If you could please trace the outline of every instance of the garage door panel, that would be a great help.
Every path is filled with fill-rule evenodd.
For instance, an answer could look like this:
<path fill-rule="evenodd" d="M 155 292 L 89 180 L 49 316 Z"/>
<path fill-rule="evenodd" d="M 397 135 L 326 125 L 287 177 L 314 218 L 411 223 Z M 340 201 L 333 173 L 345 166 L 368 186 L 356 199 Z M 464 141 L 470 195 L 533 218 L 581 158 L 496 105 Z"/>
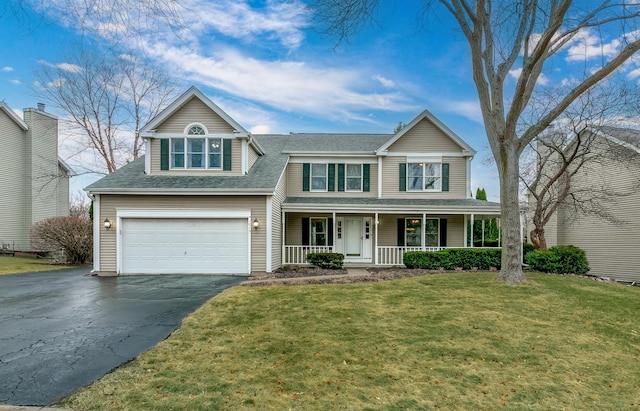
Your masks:
<path fill-rule="evenodd" d="M 217 274 L 248 274 L 249 268 L 248 245 L 249 237 L 247 219 L 152 219 L 134 218 L 122 220 L 122 273 L 127 274 L 141 273 L 146 274 L 172 273 Z"/>

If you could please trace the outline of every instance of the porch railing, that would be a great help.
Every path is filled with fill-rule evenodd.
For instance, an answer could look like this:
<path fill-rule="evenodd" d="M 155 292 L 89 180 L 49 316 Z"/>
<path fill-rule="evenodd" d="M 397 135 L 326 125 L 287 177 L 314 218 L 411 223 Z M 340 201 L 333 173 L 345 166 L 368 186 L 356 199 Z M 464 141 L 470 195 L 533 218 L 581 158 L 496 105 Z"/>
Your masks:
<path fill-rule="evenodd" d="M 378 265 L 403 265 L 403 257 L 406 252 L 419 251 L 439 251 L 447 247 L 410 247 L 388 246 L 378 246 L 377 249 L 378 261 Z"/>
<path fill-rule="evenodd" d="M 308 254 L 313 253 L 326 253 L 333 252 L 333 246 L 309 246 L 289 245 L 285 245 L 285 253 L 284 264 L 307 264 L 306 258 Z"/>

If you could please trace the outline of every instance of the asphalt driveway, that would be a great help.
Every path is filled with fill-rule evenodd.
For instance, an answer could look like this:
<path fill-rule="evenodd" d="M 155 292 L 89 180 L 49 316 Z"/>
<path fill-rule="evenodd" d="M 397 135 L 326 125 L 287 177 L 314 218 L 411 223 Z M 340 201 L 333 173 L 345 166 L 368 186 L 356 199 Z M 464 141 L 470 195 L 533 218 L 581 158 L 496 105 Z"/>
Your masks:
<path fill-rule="evenodd" d="M 48 405 L 97 379 L 163 340 L 181 323 L 182 319 L 216 294 L 242 281 L 244 277 L 193 275 L 177 275 L 133 276 L 102 278 L 87 275 L 89 268 L 0 276 L 0 404 L 27 405 Z"/>

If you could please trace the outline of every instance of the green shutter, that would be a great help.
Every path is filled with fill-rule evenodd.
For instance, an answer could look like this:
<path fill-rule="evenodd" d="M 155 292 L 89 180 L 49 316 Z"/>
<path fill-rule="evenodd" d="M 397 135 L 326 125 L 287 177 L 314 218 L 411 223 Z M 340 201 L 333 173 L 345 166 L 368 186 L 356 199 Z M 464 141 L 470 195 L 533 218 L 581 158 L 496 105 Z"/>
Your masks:
<path fill-rule="evenodd" d="M 232 170 L 232 140 L 230 139 L 223 139 L 223 170 Z"/>
<path fill-rule="evenodd" d="M 161 139 L 160 142 L 160 169 L 163 170 L 169 170 L 169 139 Z"/>
<path fill-rule="evenodd" d="M 328 164 L 328 185 L 328 191 L 335 191 L 335 164 Z"/>
<path fill-rule="evenodd" d="M 365 192 L 369 192 L 370 190 L 370 164 L 363 164 L 363 191 Z"/>
<path fill-rule="evenodd" d="M 309 245 L 310 243 L 310 219 L 308 218 L 302 218 L 302 245 Z"/>
<path fill-rule="evenodd" d="M 310 164 L 308 163 L 304 163 L 303 166 L 303 175 L 302 177 L 303 181 L 302 183 L 303 191 L 310 191 Z"/>
<path fill-rule="evenodd" d="M 440 226 L 439 227 L 439 234 L 440 239 L 439 246 L 442 247 L 446 247 L 447 245 L 447 219 L 440 219 L 439 222 Z"/>
<path fill-rule="evenodd" d="M 406 163 L 400 163 L 399 166 L 399 191 L 406 191 Z"/>
<path fill-rule="evenodd" d="M 405 219 L 403 218 L 398 218 L 397 221 L 397 245 L 400 246 L 405 246 Z"/>
<path fill-rule="evenodd" d="M 345 164 L 338 164 L 338 191 L 342 192 L 345 191 Z"/>
<path fill-rule="evenodd" d="M 447 163 L 443 163 L 442 166 L 442 191 L 447 192 L 449 191 L 449 164 Z"/>
<path fill-rule="evenodd" d="M 328 218 L 327 237 L 327 245 L 329 246 L 333 246 L 333 238 L 334 234 L 333 227 L 333 220 L 332 218 Z"/>

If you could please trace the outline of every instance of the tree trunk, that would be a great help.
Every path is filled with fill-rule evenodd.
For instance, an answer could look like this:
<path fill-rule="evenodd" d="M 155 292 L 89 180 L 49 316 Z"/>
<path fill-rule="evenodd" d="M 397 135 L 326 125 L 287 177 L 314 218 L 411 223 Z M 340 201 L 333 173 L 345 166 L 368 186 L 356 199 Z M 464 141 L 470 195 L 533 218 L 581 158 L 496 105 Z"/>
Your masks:
<path fill-rule="evenodd" d="M 530 238 L 532 243 L 536 249 L 547 249 L 545 234 L 544 226 L 540 224 L 535 224 L 533 229 L 530 233 Z"/>
<path fill-rule="evenodd" d="M 521 227 L 519 201 L 519 154 L 516 148 L 517 142 L 502 144 L 498 167 L 500 179 L 501 216 L 503 223 L 503 233 L 501 269 L 497 279 L 504 281 L 509 284 L 517 284 L 527 280 L 522 269 L 522 256 Z"/>

